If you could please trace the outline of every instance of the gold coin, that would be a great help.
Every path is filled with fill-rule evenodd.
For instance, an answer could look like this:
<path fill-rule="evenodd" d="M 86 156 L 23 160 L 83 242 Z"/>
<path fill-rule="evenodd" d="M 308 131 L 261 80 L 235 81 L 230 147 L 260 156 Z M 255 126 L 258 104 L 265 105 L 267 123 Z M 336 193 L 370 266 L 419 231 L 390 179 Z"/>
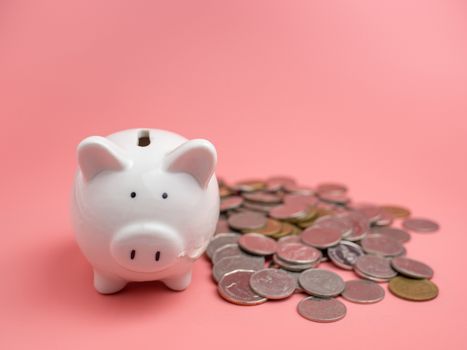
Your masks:
<path fill-rule="evenodd" d="M 265 204 L 258 203 L 249 201 L 248 200 L 244 200 L 243 203 L 243 207 L 254 211 L 259 211 L 265 213 L 269 213 L 270 210 L 275 207 L 275 205 Z"/>
<path fill-rule="evenodd" d="M 299 227 L 303 229 L 307 228 L 307 227 L 312 225 L 319 216 L 319 211 L 314 208 L 312 208 L 310 214 L 306 216 L 308 217 L 298 220 L 297 220 L 293 223 L 295 224 Z"/>
<path fill-rule="evenodd" d="M 305 221 L 297 223 L 297 227 L 298 225 L 301 229 L 305 229 L 312 225 L 315 221 L 315 218 L 312 219 L 308 221 Z"/>
<path fill-rule="evenodd" d="M 273 238 L 278 239 L 282 237 L 291 235 L 296 234 L 297 230 L 296 232 L 297 227 L 287 222 L 282 222 L 282 226 L 280 232 L 276 233 L 277 234 L 272 235 Z"/>
<path fill-rule="evenodd" d="M 295 226 L 294 225 L 292 235 L 299 235 L 302 231 L 299 227 Z"/>
<path fill-rule="evenodd" d="M 252 192 L 261 190 L 267 187 L 265 182 L 261 180 L 252 179 L 250 180 L 246 180 L 237 182 L 233 187 L 237 190 L 243 192 Z"/>
<path fill-rule="evenodd" d="M 232 193 L 232 191 L 228 188 L 224 186 L 223 186 L 219 188 L 219 194 L 221 198 L 223 198 L 231 195 Z"/>
<path fill-rule="evenodd" d="M 322 203 L 321 203 L 314 209 L 316 209 L 318 217 L 330 215 L 334 215 L 335 213 L 335 211 L 329 206 L 327 206 Z"/>
<path fill-rule="evenodd" d="M 400 276 L 390 279 L 389 285 L 389 289 L 392 293 L 398 297 L 409 300 L 414 301 L 425 301 L 433 299 L 437 297 L 439 292 L 438 287 L 434 283 L 429 280 L 425 279 L 412 279 Z"/>
<path fill-rule="evenodd" d="M 318 211 L 314 208 L 309 208 L 305 216 L 294 219 L 288 220 L 291 223 L 295 224 L 299 224 L 304 222 L 308 222 L 312 220 L 315 220 L 318 216 Z"/>
<path fill-rule="evenodd" d="M 410 210 L 406 208 L 394 205 L 385 205 L 380 207 L 384 210 L 382 211 L 384 211 L 390 215 L 395 218 L 404 218 L 410 216 Z"/>
<path fill-rule="evenodd" d="M 268 219 L 266 225 L 262 228 L 254 230 L 247 230 L 241 231 L 245 233 L 251 232 L 258 233 L 269 236 L 277 234 L 281 232 L 282 228 L 282 223 L 276 220 L 272 219 Z"/>

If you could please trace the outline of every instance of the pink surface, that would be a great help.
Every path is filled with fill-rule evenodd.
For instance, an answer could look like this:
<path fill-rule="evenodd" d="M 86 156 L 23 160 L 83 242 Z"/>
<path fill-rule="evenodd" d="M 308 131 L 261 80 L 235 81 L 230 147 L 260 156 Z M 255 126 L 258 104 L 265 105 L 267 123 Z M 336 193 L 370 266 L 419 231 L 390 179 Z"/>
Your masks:
<path fill-rule="evenodd" d="M 1 156 L 2 280 L 0 291 L 0 349 L 119 348 L 129 349 L 178 347 L 230 349 L 253 348 L 293 348 L 466 349 L 465 319 L 467 311 L 466 255 L 467 57 L 467 7 L 464 1 L 298 1 L 294 2 L 210 1 L 135 2 L 129 1 L 56 1 L 26 2 L 6 0 L 0 3 L 0 80 Z M 100 296 L 91 285 L 91 270 L 75 244 L 69 221 L 69 194 L 75 167 L 75 146 L 84 136 L 140 126 L 171 129 L 189 137 L 207 137 L 219 148 L 219 174 L 230 180 L 289 173 L 306 185 L 329 179 L 349 184 L 354 200 L 408 205 L 416 215 L 437 219 L 443 227 L 437 234 L 415 234 L 407 247 L 410 256 L 428 262 L 434 269 L 441 296 L 428 303 L 410 303 L 389 295 L 379 304 L 362 306 L 345 302 L 349 313 L 343 321 L 327 325 L 305 321 L 294 311 L 301 295 L 255 307 L 238 307 L 221 300 L 210 277 L 210 264 L 203 258 L 195 264 L 193 284 L 184 292 L 174 293 L 157 283 L 134 284 L 118 295 Z M 350 272 L 340 274 L 347 279 L 355 277 Z"/>

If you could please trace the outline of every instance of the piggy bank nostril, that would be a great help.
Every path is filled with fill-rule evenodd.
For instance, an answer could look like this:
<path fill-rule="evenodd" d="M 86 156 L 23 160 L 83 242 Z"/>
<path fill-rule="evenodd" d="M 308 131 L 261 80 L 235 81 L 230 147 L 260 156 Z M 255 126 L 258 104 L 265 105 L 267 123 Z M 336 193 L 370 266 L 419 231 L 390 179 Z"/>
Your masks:
<path fill-rule="evenodd" d="M 130 259 L 133 260 L 135 259 L 136 254 L 136 250 L 134 249 L 133 248 L 130 252 Z M 161 255 L 160 251 L 156 251 L 155 256 L 155 261 L 159 261 L 161 256 Z"/>

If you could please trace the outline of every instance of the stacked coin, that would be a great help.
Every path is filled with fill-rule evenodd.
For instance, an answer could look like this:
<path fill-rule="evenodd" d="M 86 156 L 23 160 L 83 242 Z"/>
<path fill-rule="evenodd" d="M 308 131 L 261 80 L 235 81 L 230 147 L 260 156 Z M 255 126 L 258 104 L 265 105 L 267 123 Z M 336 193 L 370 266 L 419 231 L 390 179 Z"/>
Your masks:
<path fill-rule="evenodd" d="M 384 290 L 379 283 L 389 282 L 389 289 L 394 295 L 407 300 L 419 301 L 434 299 L 438 294 L 438 288 L 431 280 L 434 271 L 426 264 L 406 257 L 407 252 L 404 245 L 411 237 L 409 231 L 424 233 L 437 231 L 440 225 L 428 219 L 411 217 L 409 209 L 394 205 L 355 204 L 350 198 L 347 186 L 336 183 L 321 183 L 314 187 L 300 185 L 292 178 L 285 176 L 278 176 L 267 179 L 247 179 L 231 185 L 219 179 L 221 202 L 219 220 L 215 235 L 209 243 L 206 253 L 213 263 L 213 278 L 218 284 L 219 294 L 228 301 L 240 305 L 256 305 L 271 300 L 286 299 L 294 293 L 305 293 L 310 295 L 298 303 L 297 312 L 305 318 L 317 322 L 332 322 L 344 318 L 347 309 L 338 297 L 354 303 L 367 304 L 379 302 L 384 298 Z M 336 273 L 326 269 L 320 263 L 328 260 L 340 269 L 353 270 L 360 279 L 345 281 Z M 398 220 L 402 220 L 401 228 L 391 227 Z"/>

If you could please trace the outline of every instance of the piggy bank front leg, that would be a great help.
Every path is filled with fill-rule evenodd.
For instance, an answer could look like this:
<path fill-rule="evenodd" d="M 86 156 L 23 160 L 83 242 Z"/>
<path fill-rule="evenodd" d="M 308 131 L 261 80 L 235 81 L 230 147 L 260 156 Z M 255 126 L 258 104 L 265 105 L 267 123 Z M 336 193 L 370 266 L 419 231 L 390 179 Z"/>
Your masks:
<path fill-rule="evenodd" d="M 189 271 L 181 275 L 176 276 L 164 279 L 162 281 L 167 287 L 173 290 L 177 291 L 181 291 L 187 288 L 191 282 L 192 277 L 192 273 L 191 268 Z"/>
<path fill-rule="evenodd" d="M 127 285 L 127 281 L 121 279 L 116 277 L 111 277 L 102 273 L 98 271 L 94 270 L 94 286 L 97 291 L 102 294 L 112 294 L 117 292 L 123 289 Z"/>

